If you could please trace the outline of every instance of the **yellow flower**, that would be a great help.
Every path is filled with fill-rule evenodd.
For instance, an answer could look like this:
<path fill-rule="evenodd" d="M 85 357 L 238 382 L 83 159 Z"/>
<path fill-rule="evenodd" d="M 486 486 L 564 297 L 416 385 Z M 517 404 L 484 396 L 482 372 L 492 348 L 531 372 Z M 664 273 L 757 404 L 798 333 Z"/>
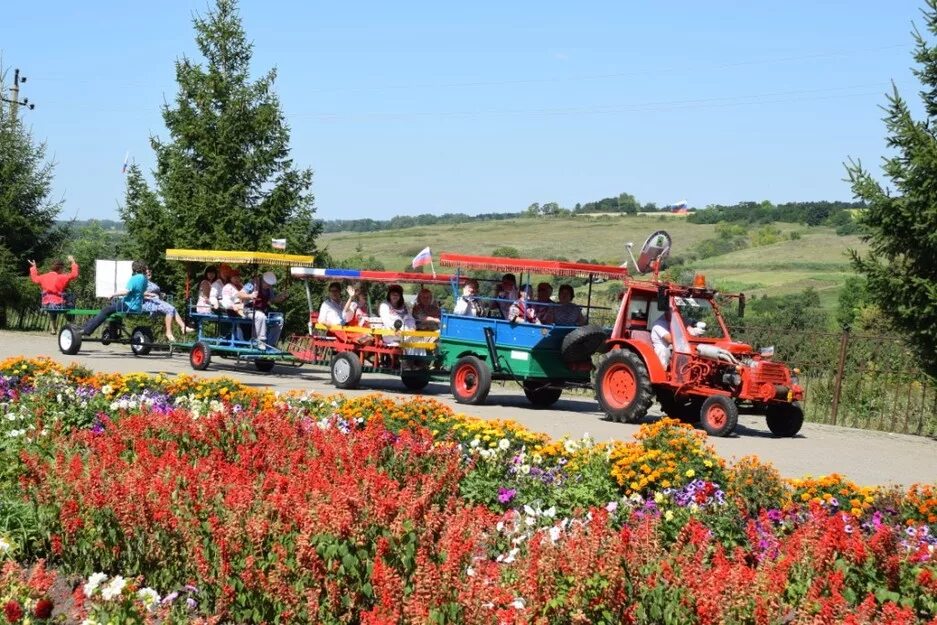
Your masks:
<path fill-rule="evenodd" d="M 705 459 L 703 463 L 707 468 L 711 468 L 713 465 L 712 461 L 708 459 Z"/>
<path fill-rule="evenodd" d="M 685 472 L 685 476 L 689 478 L 691 478 L 695 476 L 695 472 L 693 469 L 689 469 Z"/>

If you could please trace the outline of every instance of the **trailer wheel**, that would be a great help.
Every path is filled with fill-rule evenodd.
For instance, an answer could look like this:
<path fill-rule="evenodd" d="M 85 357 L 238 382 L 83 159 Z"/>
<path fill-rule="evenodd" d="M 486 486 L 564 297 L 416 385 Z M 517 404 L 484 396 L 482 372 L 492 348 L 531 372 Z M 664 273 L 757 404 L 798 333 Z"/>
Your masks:
<path fill-rule="evenodd" d="M 738 408 L 732 399 L 724 396 L 711 396 L 704 401 L 701 410 L 701 421 L 703 428 L 709 435 L 722 437 L 729 436 L 735 430 L 738 420 Z"/>
<path fill-rule="evenodd" d="M 151 351 L 154 340 L 152 332 L 148 327 L 138 326 L 132 331 L 130 344 L 132 352 L 136 356 L 143 356 L 148 355 Z"/>
<path fill-rule="evenodd" d="M 362 373 L 361 361 L 355 353 L 351 352 L 341 352 L 334 355 L 331 360 L 330 369 L 332 384 L 338 388 L 343 389 L 353 389 L 357 387 L 360 381 Z"/>
<path fill-rule="evenodd" d="M 613 421 L 632 423 L 639 421 L 646 415 L 653 401 L 653 390 L 646 367 L 638 355 L 626 349 L 619 349 L 608 353 L 601 361 L 596 371 L 596 398 L 602 411 Z"/>
<path fill-rule="evenodd" d="M 403 384 L 408 390 L 416 392 L 423 390 L 430 383 L 430 371 L 420 370 L 414 371 L 406 371 L 401 374 L 401 380 Z"/>
<path fill-rule="evenodd" d="M 67 355 L 76 355 L 80 349 L 82 342 L 82 334 L 80 329 L 73 325 L 69 324 L 65 324 L 60 331 L 58 337 L 58 345 L 61 352 Z"/>
<path fill-rule="evenodd" d="M 490 390 L 491 382 L 491 372 L 486 363 L 475 356 L 467 355 L 459 359 L 454 366 L 450 375 L 450 391 L 458 403 L 471 404 L 479 404 L 484 402 Z"/>
<path fill-rule="evenodd" d="M 574 329 L 563 338 L 561 345 L 561 356 L 565 362 L 580 362 L 589 360 L 592 356 L 607 339 L 606 332 L 600 327 L 596 325 L 588 325 Z"/>
<path fill-rule="evenodd" d="M 255 359 L 254 363 L 257 370 L 261 372 L 270 372 L 274 367 L 275 361 L 270 359 L 258 358 L 260 359 Z"/>
<path fill-rule="evenodd" d="M 539 408 L 543 408 L 551 406 L 556 403 L 562 394 L 563 388 L 551 387 L 547 383 L 528 380 L 524 382 L 524 391 L 525 395 L 532 405 Z"/>
<path fill-rule="evenodd" d="M 202 341 L 198 341 L 192 348 L 189 355 L 190 364 L 193 369 L 200 371 L 207 369 L 211 361 L 211 350 L 208 344 Z"/>
<path fill-rule="evenodd" d="M 804 420 L 804 415 L 803 410 L 799 402 L 791 402 L 793 403 L 771 404 L 767 406 L 766 416 L 767 424 L 773 435 L 780 437 L 794 437 L 800 430 Z"/>

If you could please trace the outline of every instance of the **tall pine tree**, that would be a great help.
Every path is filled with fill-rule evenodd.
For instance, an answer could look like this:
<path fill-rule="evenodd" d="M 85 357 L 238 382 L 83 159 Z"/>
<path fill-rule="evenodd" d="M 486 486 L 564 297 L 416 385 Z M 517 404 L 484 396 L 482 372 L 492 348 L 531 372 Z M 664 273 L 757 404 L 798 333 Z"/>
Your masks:
<path fill-rule="evenodd" d="M 53 177 L 54 163 L 45 159 L 45 144 L 35 142 L 21 120 L 13 116 L 5 103 L 0 108 L 0 328 L 6 325 L 7 307 L 25 304 L 21 299 L 26 294 L 33 295 L 32 290 L 24 289 L 28 267 L 28 260 L 35 260 L 41 264 L 53 253 L 62 236 L 62 230 L 54 225 L 63 203 L 50 198 Z M 0 86 L 6 83 L 6 74 L 0 70 Z"/>
<path fill-rule="evenodd" d="M 887 146 L 894 151 L 894 155 L 883 159 L 883 171 L 895 189 L 885 189 L 859 162 L 850 161 L 846 166 L 854 195 L 868 203 L 857 218 L 871 247 L 865 255 L 853 252 L 853 261 L 857 270 L 867 278 L 869 298 L 908 336 L 910 346 L 916 351 L 925 370 L 932 376 L 937 376 L 937 240 L 937 85 L 937 47 L 929 43 L 925 35 L 915 28 L 913 34 L 917 66 L 913 71 L 923 85 L 919 94 L 924 104 L 925 119 L 914 120 L 908 105 L 894 86 L 886 107 Z M 923 12 L 927 35 L 937 37 L 937 0 L 927 0 Z"/>
<path fill-rule="evenodd" d="M 290 253 L 312 253 L 320 225 L 313 219 L 312 171 L 294 167 L 289 148 L 289 130 L 273 89 L 276 73 L 274 69 L 252 82 L 249 72 L 253 46 L 246 39 L 235 0 L 218 0 L 207 16 L 194 18 L 197 44 L 205 65 L 184 57 L 175 63 L 178 92 L 174 103 L 163 106 L 163 116 L 170 139 L 150 138 L 156 156 L 155 193 L 149 189 L 140 171 L 134 167 L 129 173 L 126 200 L 121 212 L 133 245 L 131 251 L 159 268 L 166 247 L 270 251 L 270 238 L 287 238 Z"/>

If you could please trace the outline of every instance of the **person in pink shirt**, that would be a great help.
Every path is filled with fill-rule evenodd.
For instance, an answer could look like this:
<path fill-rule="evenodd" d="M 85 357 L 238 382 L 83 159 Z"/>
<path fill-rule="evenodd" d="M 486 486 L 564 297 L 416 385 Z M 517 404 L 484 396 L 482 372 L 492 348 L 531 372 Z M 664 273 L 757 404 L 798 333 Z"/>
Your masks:
<path fill-rule="evenodd" d="M 31 281 L 40 285 L 42 291 L 41 306 L 47 309 L 65 309 L 69 308 L 65 298 L 65 290 L 70 282 L 79 276 L 79 268 L 73 256 L 69 255 L 67 259 L 71 265 L 69 273 L 64 273 L 64 263 L 58 259 L 53 262 L 50 271 L 43 274 L 39 274 L 35 260 L 29 260 L 30 267 L 29 276 Z M 51 323 L 51 334 L 57 334 L 58 314 L 50 311 Z"/>

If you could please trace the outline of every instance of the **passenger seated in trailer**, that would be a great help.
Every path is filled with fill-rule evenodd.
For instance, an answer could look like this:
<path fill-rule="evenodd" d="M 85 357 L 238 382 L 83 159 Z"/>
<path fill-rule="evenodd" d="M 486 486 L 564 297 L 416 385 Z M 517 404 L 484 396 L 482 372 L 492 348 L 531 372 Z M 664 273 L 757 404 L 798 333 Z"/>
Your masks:
<path fill-rule="evenodd" d="M 388 287 L 387 299 L 379 306 L 379 314 L 385 329 L 397 330 L 401 331 L 412 330 L 416 328 L 415 320 L 408 309 L 403 299 L 403 291 L 401 285 L 393 284 Z M 393 335 L 384 335 L 384 343 L 391 346 L 399 344 L 399 338 Z M 400 321 L 399 329 L 395 324 Z"/>
<path fill-rule="evenodd" d="M 551 298 L 553 290 L 552 285 L 547 282 L 540 282 L 537 287 L 537 298 L 531 304 L 539 320 L 545 324 L 552 324 L 553 313 L 555 301 Z"/>
<path fill-rule="evenodd" d="M 435 331 L 439 329 L 440 325 L 440 307 L 435 302 L 431 291 L 427 288 L 423 288 L 418 292 L 417 301 L 412 308 L 412 315 L 415 320 L 417 330 Z"/>
<path fill-rule="evenodd" d="M 223 284 L 218 277 L 218 270 L 213 266 L 208 266 L 204 271 L 202 280 L 200 281 L 197 289 L 198 297 L 196 304 L 196 312 L 203 314 L 211 313 L 213 308 L 218 308 L 218 299 L 214 305 L 212 303 L 212 294 L 215 282 L 218 281 L 217 296 L 220 301 L 220 292 Z"/>
<path fill-rule="evenodd" d="M 193 330 L 187 327 L 175 307 L 162 299 L 160 287 L 156 283 L 152 281 L 152 271 L 147 267 L 145 274 L 147 281 L 147 285 L 142 306 L 142 311 L 160 314 L 164 315 L 165 325 L 165 333 L 168 341 L 173 342 L 176 340 L 172 332 L 172 322 L 175 321 L 183 334 Z"/>
<path fill-rule="evenodd" d="M 458 299 L 453 310 L 453 314 L 473 317 L 482 316 L 483 312 L 483 308 L 477 297 L 478 289 L 478 283 L 476 279 L 472 279 L 467 281 L 463 287 L 462 294 Z"/>
<path fill-rule="evenodd" d="M 552 308 L 552 323 L 556 325 L 584 325 L 586 321 L 580 306 L 572 302 L 575 295 L 572 285 L 564 284 L 559 287 L 558 300 L 559 298 L 559 305 Z"/>
<path fill-rule="evenodd" d="M 259 348 L 264 350 L 268 346 L 275 346 L 282 330 L 283 322 L 283 317 L 282 313 L 270 310 L 271 305 L 282 302 L 286 298 L 287 293 L 276 294 L 272 287 L 277 283 L 276 275 L 269 271 L 262 274 L 258 274 L 244 287 L 243 291 L 250 299 L 245 302 L 252 310 L 248 315 L 253 318 L 254 335 L 257 339 Z"/>
<path fill-rule="evenodd" d="M 518 298 L 510 305 L 506 319 L 512 323 L 523 323 L 540 324 L 540 321 L 533 306 L 528 303 L 530 295 L 530 285 L 524 285 L 519 292 Z"/>
<path fill-rule="evenodd" d="M 229 274 L 228 281 L 223 287 L 221 293 L 221 307 L 231 316 L 245 317 L 245 308 L 244 301 L 251 297 L 246 293 L 242 292 L 243 284 L 239 271 L 233 270 Z"/>
<path fill-rule="evenodd" d="M 143 261 L 133 261 L 131 268 L 132 275 L 127 284 L 127 289 L 115 292 L 115 298 L 94 317 L 85 323 L 81 330 L 83 337 L 92 334 L 112 314 L 119 311 L 136 312 L 142 312 L 142 306 L 144 299 L 147 283 L 145 273 L 147 266 Z M 118 299 L 119 295 L 124 297 Z"/>
<path fill-rule="evenodd" d="M 346 286 L 346 291 L 348 298 L 343 308 L 342 315 L 344 319 L 348 319 L 347 325 L 362 327 L 367 327 L 369 323 L 369 314 L 366 295 L 363 290 L 361 284 Z"/>
<path fill-rule="evenodd" d="M 57 259 L 52 263 L 50 271 L 39 275 L 36 263 L 33 259 L 29 261 L 30 268 L 29 273 L 30 280 L 41 286 L 41 307 L 50 311 L 51 327 L 51 334 L 57 334 L 58 326 L 58 314 L 51 311 L 59 309 L 63 310 L 73 307 L 67 302 L 65 290 L 70 282 L 79 276 L 79 268 L 73 257 L 70 254 L 67 258 L 71 265 L 69 273 L 64 273 L 64 264 L 61 260 Z"/>
<path fill-rule="evenodd" d="M 505 300 L 496 302 L 497 306 L 491 308 L 500 311 L 501 318 L 508 319 L 508 313 L 512 302 L 516 301 L 519 296 L 516 278 L 513 273 L 507 273 L 503 275 L 501 283 L 496 286 L 495 291 L 495 297 L 499 300 Z"/>
<path fill-rule="evenodd" d="M 341 299 L 341 284 L 338 282 L 332 282 L 328 288 L 328 296 L 322 303 L 319 310 L 318 319 L 318 323 L 328 326 L 338 326 L 345 325 L 351 318 L 351 316 L 346 317 Z"/>

